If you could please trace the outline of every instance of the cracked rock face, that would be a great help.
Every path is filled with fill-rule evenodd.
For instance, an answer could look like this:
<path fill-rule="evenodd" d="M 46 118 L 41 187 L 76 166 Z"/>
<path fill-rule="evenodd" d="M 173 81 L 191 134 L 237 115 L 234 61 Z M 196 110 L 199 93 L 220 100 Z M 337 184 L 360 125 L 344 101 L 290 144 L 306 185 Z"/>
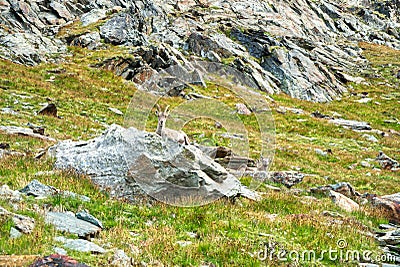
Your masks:
<path fill-rule="evenodd" d="M 89 141 L 81 142 L 63 141 L 49 149 L 49 154 L 56 158 L 55 168 L 62 169 L 72 169 L 80 173 L 88 175 L 94 183 L 104 188 L 108 188 L 112 196 L 123 198 L 133 201 L 142 201 L 145 192 L 158 200 L 177 205 L 199 205 L 211 202 L 222 196 L 230 197 L 243 196 L 252 199 L 258 199 L 258 195 L 244 186 L 231 174 L 224 168 L 193 145 L 183 146 L 170 140 L 166 140 L 155 134 L 131 128 L 126 129 L 120 126 L 112 125 L 107 129 L 103 135 Z"/>
<path fill-rule="evenodd" d="M 168 68 L 173 64 L 184 64 L 187 56 L 192 55 L 216 62 L 225 62 L 253 78 L 257 89 L 271 93 L 284 92 L 293 97 L 308 100 L 322 102 L 333 100 L 346 91 L 343 83 L 347 81 L 347 73 L 367 67 L 368 63 L 362 56 L 357 41 L 370 42 L 400 49 L 399 3 L 391 1 L 310 1 L 304 0 L 294 1 L 244 1 L 228 0 L 200 1 L 182 1 L 160 0 L 122 1 L 118 0 L 96 1 L 79 0 L 75 1 L 26 1 L 2 0 L 0 6 L 0 57 L 28 65 L 34 65 L 42 62 L 60 60 L 65 53 L 67 45 L 77 45 L 91 49 L 102 49 L 101 41 L 117 45 L 142 46 L 134 52 L 135 64 L 129 64 L 121 73 L 125 73 L 124 78 L 141 83 L 159 70 Z M 107 20 L 100 28 L 100 37 L 96 31 L 60 40 L 55 36 L 63 26 L 68 25 L 78 18 L 86 26 L 103 19 Z M 110 61 L 106 61 L 108 68 L 121 70 Z M 150 47 L 155 53 L 140 53 Z M 121 59 L 117 59 L 115 65 L 121 64 Z M 164 47 L 170 50 L 163 54 Z"/>

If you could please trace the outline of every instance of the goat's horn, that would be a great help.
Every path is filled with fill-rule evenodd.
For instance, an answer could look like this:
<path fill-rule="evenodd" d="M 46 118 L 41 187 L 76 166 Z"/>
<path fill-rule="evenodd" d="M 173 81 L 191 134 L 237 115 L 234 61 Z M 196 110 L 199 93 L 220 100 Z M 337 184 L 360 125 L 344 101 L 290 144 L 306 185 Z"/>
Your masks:
<path fill-rule="evenodd" d="M 167 112 L 170 106 L 169 104 L 165 109 L 165 112 Z"/>
<path fill-rule="evenodd" d="M 161 112 L 161 109 L 159 105 L 157 103 L 156 105 L 157 111 L 160 112 Z"/>

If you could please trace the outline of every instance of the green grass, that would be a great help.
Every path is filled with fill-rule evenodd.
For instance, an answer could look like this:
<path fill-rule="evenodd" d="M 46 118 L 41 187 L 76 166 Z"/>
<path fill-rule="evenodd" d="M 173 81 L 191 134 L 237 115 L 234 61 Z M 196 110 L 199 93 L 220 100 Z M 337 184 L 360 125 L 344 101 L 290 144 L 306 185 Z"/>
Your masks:
<path fill-rule="evenodd" d="M 34 232 L 16 240 L 8 240 L 8 234 L 13 222 L 2 219 L 0 225 L 0 254 L 13 254 L 46 255 L 52 253 L 54 244 L 53 238 L 61 234 L 43 222 L 42 217 L 34 211 L 36 206 L 50 206 L 54 209 L 76 211 L 86 209 L 103 222 L 105 228 L 94 241 L 106 247 L 122 249 L 138 263 L 142 261 L 156 266 L 161 263 L 167 266 L 196 266 L 213 263 L 217 266 L 287 266 L 288 262 L 281 262 L 275 257 L 272 261 L 264 262 L 257 259 L 256 254 L 272 241 L 286 249 L 299 251 L 317 249 L 317 253 L 325 249 L 336 248 L 338 239 L 345 239 L 350 250 L 371 250 L 376 255 L 381 253 L 376 241 L 364 233 L 376 229 L 379 224 L 387 222 L 380 211 L 365 205 L 359 212 L 347 213 L 333 204 L 329 198 L 317 195 L 317 201 L 306 201 L 307 192 L 297 195 L 282 187 L 282 192 L 273 192 L 262 185 L 259 189 L 264 195 L 260 203 L 238 198 L 235 202 L 222 199 L 204 207 L 188 208 L 171 207 L 161 203 L 143 204 L 132 204 L 109 198 L 107 192 L 101 191 L 86 177 L 69 172 L 57 172 L 47 175 L 36 176 L 36 172 L 52 170 L 53 161 L 45 158 L 36 160 L 32 157 L 41 149 L 49 147 L 52 143 L 21 136 L 9 136 L 0 133 L 1 142 L 10 143 L 11 149 L 27 153 L 26 157 L 7 157 L 0 160 L 0 184 L 7 184 L 14 189 L 19 189 L 35 178 L 44 183 L 90 197 L 92 202 L 60 197 L 37 200 L 31 197 L 25 199 L 18 209 L 1 200 L 0 205 L 14 212 L 33 216 L 37 222 Z M 368 92 L 373 101 L 366 104 L 355 103 L 357 96 L 345 95 L 339 100 L 323 104 L 297 100 L 282 94 L 272 96 L 275 102 L 269 102 L 275 122 L 276 132 L 276 151 L 272 170 L 285 170 L 298 169 L 310 175 L 296 187 L 302 189 L 343 181 L 350 182 L 361 193 L 368 192 L 380 195 L 400 192 L 400 173 L 385 170 L 379 171 L 358 166 L 349 170 L 351 165 L 367 158 L 375 158 L 380 150 L 395 159 L 400 160 L 400 137 L 393 135 L 384 138 L 375 134 L 380 143 L 369 143 L 360 133 L 338 127 L 324 120 L 311 117 L 310 113 L 317 110 L 328 115 L 335 111 L 345 118 L 370 122 L 373 128 L 384 131 L 392 129 L 400 132 L 400 124 L 383 122 L 399 115 L 399 81 L 392 75 L 400 65 L 400 52 L 369 44 L 361 44 L 365 55 L 371 62 L 371 70 L 381 77 L 369 79 L 371 71 L 359 74 L 366 77 L 367 84 L 349 84 L 349 91 L 353 93 Z M 122 48 L 110 47 L 106 50 L 94 51 L 70 47 L 71 56 L 61 65 L 44 64 L 34 67 L 27 67 L 0 60 L 0 108 L 9 107 L 19 112 L 17 116 L 0 114 L 0 125 L 12 125 L 23 126 L 29 123 L 46 126 L 46 133 L 57 139 L 88 139 L 98 135 L 111 123 L 123 124 L 124 118 L 109 111 L 110 106 L 125 112 L 136 88 L 110 72 L 90 66 L 112 56 L 128 57 L 129 53 Z M 192 140 L 220 145 L 229 145 L 229 140 L 218 135 L 227 130 L 216 128 L 213 120 L 197 119 L 185 125 L 184 129 Z M 209 83 L 207 88 L 193 87 L 197 93 L 213 96 L 231 108 L 241 100 L 225 88 Z M 254 116 L 239 116 L 249 134 L 251 156 L 258 157 L 260 152 L 260 138 Z M 93 255 L 68 251 L 69 255 L 92 266 L 108 266 L 112 256 L 111 251 L 103 255 Z M 57 105 L 60 118 L 34 115 L 50 97 Z M 351 266 L 356 264 L 331 261 L 326 257 L 319 263 L 301 262 L 301 266 Z M 280 106 L 300 108 L 306 111 L 304 115 L 293 114 L 289 111 L 283 115 L 275 110 Z M 169 104 L 173 108 L 184 102 L 181 98 L 162 98 L 160 102 L 162 106 Z M 157 118 L 152 113 L 145 127 L 154 132 Z M 325 158 L 315 154 L 315 148 L 332 150 L 333 154 Z M 341 213 L 344 218 L 334 218 L 322 215 L 324 210 Z M 51 75 L 48 70 L 62 67 L 66 72 Z M 67 35 L 83 30 L 74 24 Z M 177 241 L 192 241 L 191 245 L 182 248 Z M 188 232 L 196 233 L 196 237 L 189 237 Z M 54 82 L 45 81 L 54 75 Z"/>

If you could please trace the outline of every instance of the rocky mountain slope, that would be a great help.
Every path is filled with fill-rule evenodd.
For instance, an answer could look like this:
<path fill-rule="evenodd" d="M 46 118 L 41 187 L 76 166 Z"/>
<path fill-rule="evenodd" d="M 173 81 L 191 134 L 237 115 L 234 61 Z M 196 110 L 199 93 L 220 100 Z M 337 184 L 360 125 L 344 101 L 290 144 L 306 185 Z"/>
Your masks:
<path fill-rule="evenodd" d="M 111 58 L 100 65 L 114 70 L 125 78 L 140 84 L 152 74 L 173 64 L 188 64 L 187 59 L 201 58 L 231 65 L 254 79 L 259 89 L 270 93 L 283 92 L 297 98 L 321 102 L 330 101 L 345 92 L 344 81 L 358 81 L 347 74 L 353 70 L 367 67 L 368 63 L 362 56 L 357 42 L 365 41 L 400 49 L 399 3 L 391 1 L 312 1 L 308 0 L 294 1 L 248 1 L 164 0 L 122 1 L 118 0 L 88 1 L 84 0 L 64 1 L 26 1 L 0 0 L 0 56 L 25 65 L 34 65 L 44 61 L 60 61 L 68 52 L 67 45 L 80 46 L 100 50 L 106 44 L 129 46 L 132 58 Z M 85 26 L 83 31 L 76 32 L 68 31 L 76 25 Z"/>
<path fill-rule="evenodd" d="M 43 266 L 228 266 L 394 266 L 400 264 L 400 94 L 399 3 L 386 1 L 341 2 L 307 1 L 128 1 L 86 0 L 30 1 L 0 0 L 0 182 L 0 265 Z M 152 108 L 142 121 L 143 107 L 153 99 L 161 106 L 176 111 L 186 103 L 216 101 L 223 106 L 221 117 L 188 117 L 183 129 L 193 144 L 184 147 L 156 136 L 157 117 Z M 144 94 L 143 103 L 135 100 L 152 75 L 173 70 L 181 80 L 200 77 L 196 71 L 213 70 L 217 78 L 228 74 L 247 82 L 256 92 L 235 90 L 231 84 L 205 78 L 189 84 L 184 90 L 172 80 L 165 87 L 175 89 L 166 96 Z M 202 199 L 210 205 L 188 208 L 165 205 L 180 196 L 164 180 L 179 186 L 193 186 L 221 199 Z M 260 121 L 253 118 L 274 118 L 274 160 L 263 157 Z M 230 134 L 228 124 L 248 132 L 249 155 L 234 155 L 232 143 L 247 143 L 241 132 Z M 355 252 L 363 254 L 359 258 L 331 260 L 325 251 L 338 249 L 344 257 Z M 296 254 L 311 250 L 321 259 L 295 259 Z M 133 118 L 140 122 L 139 130 L 122 128 Z M 198 106 L 188 116 L 203 110 L 216 114 L 211 105 Z M 277 253 L 292 251 L 289 260 L 281 261 Z M 266 111 L 255 104 L 267 103 L 271 112 L 262 117 Z M 255 192 L 251 183 L 260 178 Z M 190 167 L 183 158 L 194 160 Z M 173 113 L 168 123 L 176 118 Z"/>

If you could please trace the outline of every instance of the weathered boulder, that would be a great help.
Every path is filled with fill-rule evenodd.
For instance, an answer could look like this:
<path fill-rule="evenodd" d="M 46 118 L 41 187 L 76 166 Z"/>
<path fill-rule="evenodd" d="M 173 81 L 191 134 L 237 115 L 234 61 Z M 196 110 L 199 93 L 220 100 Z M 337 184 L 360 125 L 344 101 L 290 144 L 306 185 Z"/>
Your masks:
<path fill-rule="evenodd" d="M 229 173 L 221 166 L 197 148 L 191 145 L 183 146 L 170 140 L 165 140 L 154 133 L 140 131 L 134 128 L 125 129 L 113 124 L 103 135 L 91 140 L 84 142 L 63 141 L 49 149 L 49 154 L 56 158 L 55 169 L 73 169 L 79 173 L 88 174 L 94 183 L 109 189 L 112 196 L 127 198 L 131 200 L 139 200 L 143 197 L 145 192 L 160 200 L 179 202 L 178 197 L 182 199 L 189 198 L 201 198 L 207 202 L 222 196 L 231 197 L 241 195 L 253 199 L 257 199 L 258 195 L 244 187 L 233 175 Z"/>

